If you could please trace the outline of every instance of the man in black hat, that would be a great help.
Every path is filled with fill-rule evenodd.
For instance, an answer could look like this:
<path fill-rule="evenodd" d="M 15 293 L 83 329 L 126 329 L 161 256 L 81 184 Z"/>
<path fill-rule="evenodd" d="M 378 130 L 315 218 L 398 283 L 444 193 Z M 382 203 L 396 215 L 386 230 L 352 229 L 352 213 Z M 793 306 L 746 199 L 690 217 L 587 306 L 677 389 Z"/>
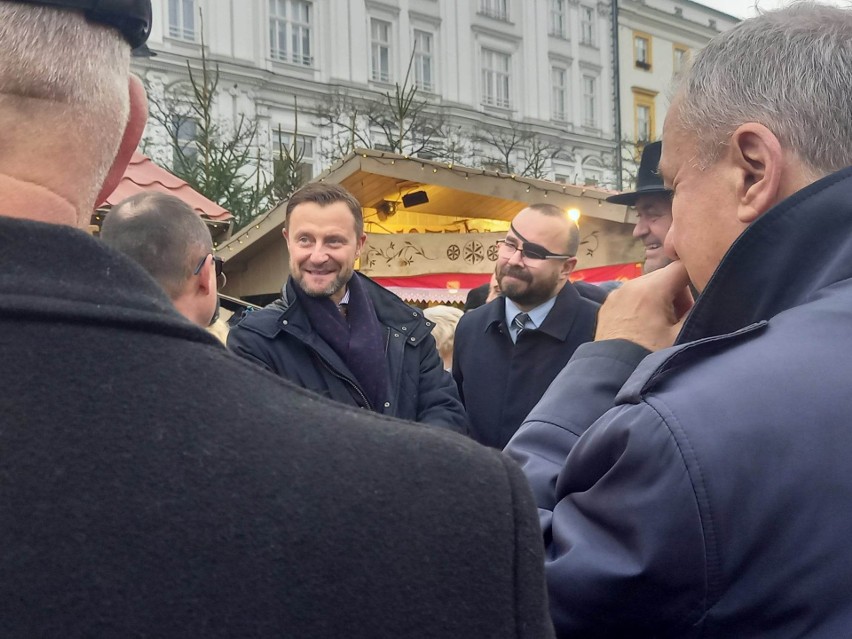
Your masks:
<path fill-rule="evenodd" d="M 658 171 L 658 166 L 661 154 L 662 142 L 658 141 L 646 145 L 643 150 L 637 180 L 637 190 L 608 197 L 606 201 L 618 204 L 624 204 L 635 207 L 637 215 L 637 222 L 632 235 L 642 241 L 645 249 L 644 273 L 652 272 L 668 264 L 671 260 L 664 255 L 663 242 L 672 222 L 671 191 L 665 187 Z"/>

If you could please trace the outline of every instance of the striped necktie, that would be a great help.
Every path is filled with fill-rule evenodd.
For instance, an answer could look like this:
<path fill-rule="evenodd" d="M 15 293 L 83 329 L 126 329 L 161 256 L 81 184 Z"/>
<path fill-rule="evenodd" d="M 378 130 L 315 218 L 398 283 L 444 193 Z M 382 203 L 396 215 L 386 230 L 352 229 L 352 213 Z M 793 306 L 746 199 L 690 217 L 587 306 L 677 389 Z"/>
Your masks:
<path fill-rule="evenodd" d="M 527 323 L 530 319 L 528 313 L 521 312 L 516 315 L 512 321 L 513 326 L 517 329 L 516 338 L 516 342 L 520 335 L 527 329 Z"/>

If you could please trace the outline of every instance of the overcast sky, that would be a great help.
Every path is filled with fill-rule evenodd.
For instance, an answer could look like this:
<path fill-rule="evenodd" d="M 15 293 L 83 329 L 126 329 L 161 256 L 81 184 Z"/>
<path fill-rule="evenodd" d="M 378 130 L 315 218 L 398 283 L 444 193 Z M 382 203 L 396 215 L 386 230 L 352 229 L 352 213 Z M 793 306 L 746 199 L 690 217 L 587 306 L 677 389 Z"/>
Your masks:
<path fill-rule="evenodd" d="M 756 4 L 762 9 L 773 9 L 785 6 L 791 2 L 791 0 L 696 0 L 697 2 L 740 18 L 746 18 L 755 15 L 754 6 Z M 852 0 L 819 0 L 825 4 L 832 4 L 852 9 Z"/>

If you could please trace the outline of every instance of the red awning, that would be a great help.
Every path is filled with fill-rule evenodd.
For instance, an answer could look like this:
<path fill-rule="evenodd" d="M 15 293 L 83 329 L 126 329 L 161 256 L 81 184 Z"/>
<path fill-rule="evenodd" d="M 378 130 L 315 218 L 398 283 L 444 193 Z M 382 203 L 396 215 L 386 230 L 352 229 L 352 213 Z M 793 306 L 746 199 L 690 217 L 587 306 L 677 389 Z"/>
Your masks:
<path fill-rule="evenodd" d="M 591 283 L 599 283 L 609 281 L 624 281 L 638 277 L 642 274 L 642 263 L 632 262 L 631 263 L 619 264 L 579 270 L 572 273 L 570 277 L 571 281 L 585 281 Z"/>
<path fill-rule="evenodd" d="M 490 273 L 479 274 L 441 273 L 406 277 L 374 277 L 374 281 L 387 288 L 406 301 L 425 303 L 464 303 L 470 290 L 490 281 Z M 579 270 L 571 274 L 571 281 L 581 280 L 592 283 L 596 283 L 615 280 L 624 281 L 641 275 L 641 263 L 629 263 Z"/>

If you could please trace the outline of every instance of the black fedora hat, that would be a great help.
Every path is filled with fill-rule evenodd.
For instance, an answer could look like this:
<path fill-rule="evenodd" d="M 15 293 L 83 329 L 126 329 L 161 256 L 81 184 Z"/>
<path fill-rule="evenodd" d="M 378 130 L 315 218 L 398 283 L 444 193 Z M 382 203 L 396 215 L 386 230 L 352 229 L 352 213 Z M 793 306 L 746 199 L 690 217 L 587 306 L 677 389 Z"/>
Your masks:
<path fill-rule="evenodd" d="M 661 155 L 662 141 L 657 141 L 648 144 L 643 148 L 637 179 L 637 187 L 635 191 L 623 193 L 606 198 L 607 202 L 632 206 L 636 203 L 637 198 L 642 195 L 661 194 L 672 192 L 665 188 L 661 177 L 658 172 L 658 167 Z"/>

